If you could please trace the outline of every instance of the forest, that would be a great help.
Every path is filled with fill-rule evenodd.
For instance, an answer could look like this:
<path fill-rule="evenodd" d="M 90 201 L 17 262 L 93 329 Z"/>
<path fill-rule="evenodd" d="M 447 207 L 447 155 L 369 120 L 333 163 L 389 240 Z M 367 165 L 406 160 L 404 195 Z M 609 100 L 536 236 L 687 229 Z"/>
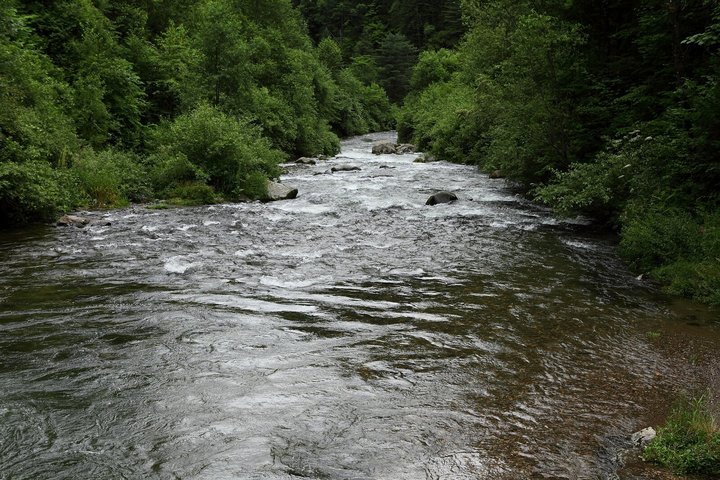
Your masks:
<path fill-rule="evenodd" d="M 469 31 L 455 48 L 423 51 L 411 75 L 411 88 L 400 114 L 398 128 L 401 136 L 444 159 L 480 165 L 480 169 L 514 180 L 530 196 L 567 215 L 584 214 L 620 233 L 620 251 L 638 273 L 648 274 L 668 286 L 669 291 L 717 304 L 720 300 L 720 100 L 720 3 L 706 0 L 548 1 L 462 1 L 462 14 Z"/>
<path fill-rule="evenodd" d="M 395 128 L 402 139 L 444 160 L 476 165 L 483 171 L 507 178 L 524 193 L 566 215 L 585 215 L 619 233 L 621 251 L 633 269 L 665 284 L 670 292 L 720 304 L 720 55 L 720 4 L 711 0 L 461 0 L 426 1 L 266 0 L 64 0 L 49 2 L 9 0 L 0 5 L 0 217 L 3 226 L 51 220 L 61 213 L 82 207 L 103 208 L 161 199 L 181 205 L 263 198 L 267 179 L 279 175 L 279 163 L 297 156 L 335 155 L 342 137 Z"/>

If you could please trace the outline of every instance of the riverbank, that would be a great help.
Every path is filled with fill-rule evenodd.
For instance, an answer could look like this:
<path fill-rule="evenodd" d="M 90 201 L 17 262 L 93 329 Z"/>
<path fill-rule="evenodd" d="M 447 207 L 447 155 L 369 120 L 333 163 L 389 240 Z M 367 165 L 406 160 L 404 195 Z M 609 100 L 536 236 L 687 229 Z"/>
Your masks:
<path fill-rule="evenodd" d="M 716 426 L 720 415 L 720 366 L 717 361 L 718 348 L 713 339 L 707 336 L 707 328 L 717 324 L 720 317 L 720 311 L 714 310 L 708 311 L 687 300 L 677 299 L 674 303 L 678 312 L 683 312 L 679 323 L 664 324 L 648 334 L 652 343 L 674 366 L 677 373 L 688 380 L 685 384 L 668 392 L 668 396 L 675 400 L 672 408 L 678 407 L 685 401 L 703 397 L 708 408 L 708 413 L 714 417 Z M 642 478 L 670 480 L 703 479 L 715 478 L 714 476 L 692 475 L 674 475 L 668 469 L 643 461 L 638 454 L 627 457 L 627 464 L 620 472 L 620 478 L 630 480 Z M 657 429 L 665 424 L 671 412 L 669 408 L 657 412 L 649 424 Z"/>

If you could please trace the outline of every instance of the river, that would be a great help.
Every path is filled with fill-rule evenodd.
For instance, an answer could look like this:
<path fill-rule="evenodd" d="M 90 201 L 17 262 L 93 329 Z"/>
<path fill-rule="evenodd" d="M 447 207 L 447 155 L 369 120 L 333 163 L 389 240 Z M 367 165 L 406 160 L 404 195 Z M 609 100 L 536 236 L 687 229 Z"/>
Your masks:
<path fill-rule="evenodd" d="M 581 220 L 560 219 L 512 192 L 503 180 L 492 180 L 468 166 L 445 163 L 414 164 L 415 155 L 371 155 L 372 142 L 393 139 L 388 133 L 346 140 L 339 156 L 313 166 L 291 166 L 282 181 L 300 189 L 298 199 L 272 203 L 246 203 L 162 210 L 140 207 L 96 213 L 113 225 L 78 228 L 38 227 L 0 234 L 0 478 L 25 479 L 452 479 L 617 478 L 623 474 L 618 456 L 628 445 L 627 435 L 663 418 L 676 394 L 696 381 L 679 362 L 692 366 L 704 354 L 717 357 L 720 345 L 719 312 L 663 296 L 628 271 L 617 257 L 613 238 L 596 233 Z M 455 191 L 460 200 L 451 205 L 424 206 L 429 194 L 444 189 Z M 324 173 L 337 164 L 359 165 L 362 171 Z"/>

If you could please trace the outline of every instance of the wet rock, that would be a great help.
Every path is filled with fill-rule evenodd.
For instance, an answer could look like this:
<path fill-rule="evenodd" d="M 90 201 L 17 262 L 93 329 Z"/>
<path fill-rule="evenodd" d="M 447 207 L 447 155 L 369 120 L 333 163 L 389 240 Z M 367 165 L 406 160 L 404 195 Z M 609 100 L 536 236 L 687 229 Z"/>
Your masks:
<path fill-rule="evenodd" d="M 377 144 L 373 145 L 372 149 L 372 153 L 376 155 L 387 154 L 396 154 L 396 145 L 392 143 L 387 142 L 377 143 Z"/>
<path fill-rule="evenodd" d="M 501 170 L 495 170 L 491 172 L 488 175 L 490 179 L 501 179 L 505 178 L 505 176 L 502 172 Z"/>
<path fill-rule="evenodd" d="M 451 203 L 459 199 L 457 197 L 454 193 L 446 191 L 441 191 L 436 193 L 428 198 L 426 205 L 434 205 L 447 203 Z"/>
<path fill-rule="evenodd" d="M 268 181 L 267 188 L 267 196 L 264 201 L 276 201 L 296 198 L 298 194 L 298 189 L 290 187 L 278 182 Z"/>
<path fill-rule="evenodd" d="M 381 169 L 395 169 L 396 167 L 386 165 L 382 165 L 377 168 Z"/>
<path fill-rule="evenodd" d="M 420 156 L 416 158 L 414 162 L 417 163 L 425 163 L 438 162 L 437 158 L 433 155 L 426 153 L 425 153 Z"/>
<path fill-rule="evenodd" d="M 339 172 L 360 171 L 361 169 L 360 167 L 349 165 L 339 165 L 331 168 L 331 173 Z"/>
<path fill-rule="evenodd" d="M 60 226 L 74 226 L 79 228 L 83 228 L 86 226 L 91 225 L 110 226 L 112 223 L 106 220 L 83 217 L 72 215 L 65 215 L 58 219 L 55 225 Z"/>
<path fill-rule="evenodd" d="M 631 442 L 636 446 L 643 448 L 648 444 L 655 438 L 657 434 L 654 428 L 648 427 L 631 435 Z"/>
<path fill-rule="evenodd" d="M 307 157 L 301 157 L 297 159 L 296 159 L 295 163 L 297 164 L 306 165 L 314 165 L 317 163 L 315 159 Z"/>
<path fill-rule="evenodd" d="M 374 145 L 372 149 L 372 153 L 377 155 L 386 154 L 397 154 L 401 155 L 408 154 L 416 152 L 416 146 L 411 144 L 395 144 L 388 142 L 382 142 Z"/>
<path fill-rule="evenodd" d="M 395 149 L 395 153 L 400 155 L 407 154 L 415 153 L 417 149 L 415 145 L 409 144 L 398 144 Z"/>

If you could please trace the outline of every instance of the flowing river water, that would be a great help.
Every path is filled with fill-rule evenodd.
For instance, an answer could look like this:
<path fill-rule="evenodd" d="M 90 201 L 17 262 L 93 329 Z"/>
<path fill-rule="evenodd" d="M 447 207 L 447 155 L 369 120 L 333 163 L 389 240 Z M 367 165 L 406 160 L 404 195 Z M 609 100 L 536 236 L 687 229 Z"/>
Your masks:
<path fill-rule="evenodd" d="M 417 164 L 414 155 L 371 155 L 372 141 L 391 139 L 392 133 L 345 140 L 341 155 L 313 166 L 292 166 L 283 181 L 300 189 L 298 199 L 267 204 L 247 203 L 164 210 L 130 209 L 97 213 L 113 225 L 78 228 L 41 227 L 0 235 L 0 478 L 25 479 L 439 479 L 594 479 L 623 477 L 620 455 L 630 433 L 662 419 L 678 391 L 693 387 L 692 365 L 720 351 L 718 312 L 664 297 L 631 274 L 616 257 L 613 240 L 594 233 L 583 222 L 562 220 L 511 192 L 503 180 L 490 180 L 471 167 L 445 163 Z M 455 191 L 461 200 L 451 205 L 424 206 L 429 194 L 444 189 Z M 323 173 L 339 163 L 359 166 L 362 171 Z"/>

